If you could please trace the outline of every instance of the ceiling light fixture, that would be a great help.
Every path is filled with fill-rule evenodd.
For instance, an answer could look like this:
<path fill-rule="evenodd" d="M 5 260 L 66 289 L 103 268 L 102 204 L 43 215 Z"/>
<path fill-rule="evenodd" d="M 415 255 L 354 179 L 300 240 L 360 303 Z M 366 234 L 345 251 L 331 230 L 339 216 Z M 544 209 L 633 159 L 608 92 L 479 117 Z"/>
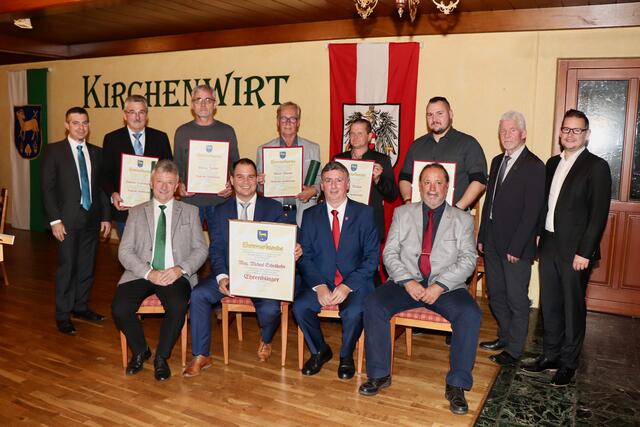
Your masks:
<path fill-rule="evenodd" d="M 21 19 L 15 19 L 13 23 L 14 23 L 14 25 L 22 29 L 33 29 L 31 21 L 29 18 L 23 18 Z"/>
<path fill-rule="evenodd" d="M 408 9 L 411 22 L 414 22 L 416 17 L 420 0 L 394 0 L 395 5 L 401 19 L 406 9 Z M 358 13 L 362 19 L 367 19 L 373 11 L 377 5 L 378 0 L 354 0 L 355 6 Z M 460 0 L 432 0 L 432 1 L 439 11 L 447 15 L 451 13 L 457 6 Z"/>

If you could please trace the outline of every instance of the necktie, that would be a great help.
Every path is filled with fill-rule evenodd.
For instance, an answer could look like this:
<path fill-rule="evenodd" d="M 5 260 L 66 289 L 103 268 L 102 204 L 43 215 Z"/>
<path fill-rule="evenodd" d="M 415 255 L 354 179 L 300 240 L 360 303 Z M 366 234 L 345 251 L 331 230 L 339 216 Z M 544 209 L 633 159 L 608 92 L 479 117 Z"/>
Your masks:
<path fill-rule="evenodd" d="M 422 247 L 422 251 L 419 260 L 419 268 L 425 280 L 428 280 L 431 271 L 430 260 L 430 256 L 432 248 L 433 234 L 433 211 L 429 209 L 428 216 L 428 223 L 426 228 L 423 234 Z"/>
<path fill-rule="evenodd" d="M 90 208 L 91 204 L 91 200 L 87 167 L 82 144 L 77 146 L 78 157 L 78 161 L 80 173 L 81 195 L 81 205 L 87 212 Z"/>
<path fill-rule="evenodd" d="M 338 216 L 338 210 L 332 210 L 331 212 L 333 216 L 332 228 L 332 232 L 334 244 L 336 251 L 336 258 L 337 256 L 337 251 L 339 246 L 340 234 L 340 228 Z M 334 279 L 334 283 L 336 286 L 342 283 L 343 278 L 336 265 L 336 271 Z"/>
<path fill-rule="evenodd" d="M 505 155 L 503 162 L 502 162 L 498 172 L 498 175 L 494 191 L 492 197 L 490 212 L 490 219 L 493 219 L 493 204 L 495 197 L 499 190 L 504 179 L 508 163 L 511 157 L 507 155 Z"/>
<path fill-rule="evenodd" d="M 135 133 L 134 135 L 133 133 L 134 139 L 134 150 L 136 155 L 142 155 L 144 152 L 140 139 L 142 135 L 142 133 Z"/>
<path fill-rule="evenodd" d="M 163 270 L 165 267 L 165 256 L 166 234 L 166 216 L 164 210 L 166 209 L 166 205 L 158 205 L 161 211 L 157 223 L 156 233 L 154 249 L 154 254 L 152 263 L 152 267 L 156 270 Z"/>
<path fill-rule="evenodd" d="M 240 202 L 239 202 L 242 208 L 242 210 L 239 219 L 242 220 L 248 220 L 248 207 L 252 204 L 249 202 L 244 202 L 246 203 Z"/>

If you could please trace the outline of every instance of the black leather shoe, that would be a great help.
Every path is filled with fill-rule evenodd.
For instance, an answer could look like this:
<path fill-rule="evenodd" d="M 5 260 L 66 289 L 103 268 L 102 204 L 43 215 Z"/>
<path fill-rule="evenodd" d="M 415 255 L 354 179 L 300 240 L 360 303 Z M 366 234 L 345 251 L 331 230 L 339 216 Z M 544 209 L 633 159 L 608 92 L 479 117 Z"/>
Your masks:
<path fill-rule="evenodd" d="M 459 387 L 452 386 L 447 383 L 445 394 L 446 399 L 450 402 L 450 409 L 452 413 L 459 415 L 465 415 L 468 411 L 468 404 L 465 397 L 463 388 Z"/>
<path fill-rule="evenodd" d="M 345 357 L 347 358 L 340 357 L 340 362 L 337 373 L 339 378 L 346 380 L 353 378 L 355 372 L 355 368 L 354 361 L 352 357 Z"/>
<path fill-rule="evenodd" d="M 74 317 L 84 320 L 92 322 L 99 322 L 104 321 L 106 317 L 93 311 L 89 309 L 88 310 L 80 312 L 74 312 L 72 313 Z"/>
<path fill-rule="evenodd" d="M 76 330 L 73 324 L 70 320 L 66 320 L 56 321 L 57 329 L 61 332 L 68 335 L 74 335 L 76 334 Z"/>
<path fill-rule="evenodd" d="M 491 341 L 480 342 L 479 347 L 486 350 L 495 351 L 503 349 L 505 346 L 499 339 L 495 339 L 497 340 Z"/>
<path fill-rule="evenodd" d="M 359 388 L 359 392 L 361 395 L 370 396 L 377 395 L 380 389 L 389 387 L 391 384 L 391 377 L 389 376 L 379 378 L 368 378 L 367 382 L 363 383 Z"/>
<path fill-rule="evenodd" d="M 573 369 L 562 367 L 555 373 L 550 382 L 550 385 L 557 387 L 563 387 L 568 386 L 575 374 L 575 370 Z"/>
<path fill-rule="evenodd" d="M 149 348 L 147 348 L 144 353 L 136 354 L 138 355 L 133 355 L 128 364 L 126 370 L 126 375 L 134 375 L 141 371 L 143 367 L 145 361 L 151 357 L 151 352 Z"/>
<path fill-rule="evenodd" d="M 154 360 L 154 375 L 155 379 L 159 381 L 163 381 L 169 379 L 171 375 L 171 372 L 166 360 L 166 359 L 157 356 Z"/>
<path fill-rule="evenodd" d="M 541 355 L 536 358 L 532 360 L 528 360 L 523 362 L 520 367 L 523 371 L 531 373 L 538 373 L 543 372 L 549 370 L 555 370 L 560 368 L 560 367 L 557 361 L 548 359 L 543 355 Z"/>
<path fill-rule="evenodd" d="M 515 366 L 520 359 L 514 357 L 506 351 L 502 351 L 501 353 L 495 354 L 488 357 L 491 361 L 501 366 Z"/>
<path fill-rule="evenodd" d="M 321 369 L 324 364 L 332 358 L 332 352 L 330 347 L 327 345 L 320 352 L 316 354 L 312 354 L 311 356 L 304 365 L 301 371 L 303 374 L 309 376 L 317 374 Z"/>

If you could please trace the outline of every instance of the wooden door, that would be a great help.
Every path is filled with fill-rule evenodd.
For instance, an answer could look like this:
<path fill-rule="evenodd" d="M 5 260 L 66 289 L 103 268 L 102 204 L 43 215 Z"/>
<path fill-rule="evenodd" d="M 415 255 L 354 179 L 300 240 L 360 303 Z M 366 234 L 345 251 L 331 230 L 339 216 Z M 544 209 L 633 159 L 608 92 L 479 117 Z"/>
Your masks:
<path fill-rule="evenodd" d="M 640 317 L 640 106 L 640 59 L 559 60 L 554 135 L 554 155 L 559 152 L 559 130 L 564 112 L 570 108 L 576 108 L 586 113 L 590 121 L 591 135 L 588 145 L 589 150 L 607 160 L 612 170 L 612 197 L 608 222 L 601 243 L 602 258 L 593 271 L 587 288 L 587 306 L 589 310 Z"/>

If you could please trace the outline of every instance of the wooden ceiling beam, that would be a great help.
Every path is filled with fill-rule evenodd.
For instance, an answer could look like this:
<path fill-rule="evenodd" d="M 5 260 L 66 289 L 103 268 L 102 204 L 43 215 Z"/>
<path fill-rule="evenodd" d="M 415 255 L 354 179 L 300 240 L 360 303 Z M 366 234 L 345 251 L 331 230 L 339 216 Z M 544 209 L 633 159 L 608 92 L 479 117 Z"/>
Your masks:
<path fill-rule="evenodd" d="M 0 35 L 0 51 L 3 52 L 13 53 L 23 55 L 42 57 L 44 59 L 56 58 L 61 59 L 66 59 L 69 55 L 69 47 L 65 45 L 54 44 L 6 35 Z"/>
<path fill-rule="evenodd" d="M 3 0 L 0 4 L 0 14 L 15 13 L 28 13 L 54 7 L 69 6 L 78 6 L 87 5 L 91 3 L 95 3 L 95 0 Z"/>

